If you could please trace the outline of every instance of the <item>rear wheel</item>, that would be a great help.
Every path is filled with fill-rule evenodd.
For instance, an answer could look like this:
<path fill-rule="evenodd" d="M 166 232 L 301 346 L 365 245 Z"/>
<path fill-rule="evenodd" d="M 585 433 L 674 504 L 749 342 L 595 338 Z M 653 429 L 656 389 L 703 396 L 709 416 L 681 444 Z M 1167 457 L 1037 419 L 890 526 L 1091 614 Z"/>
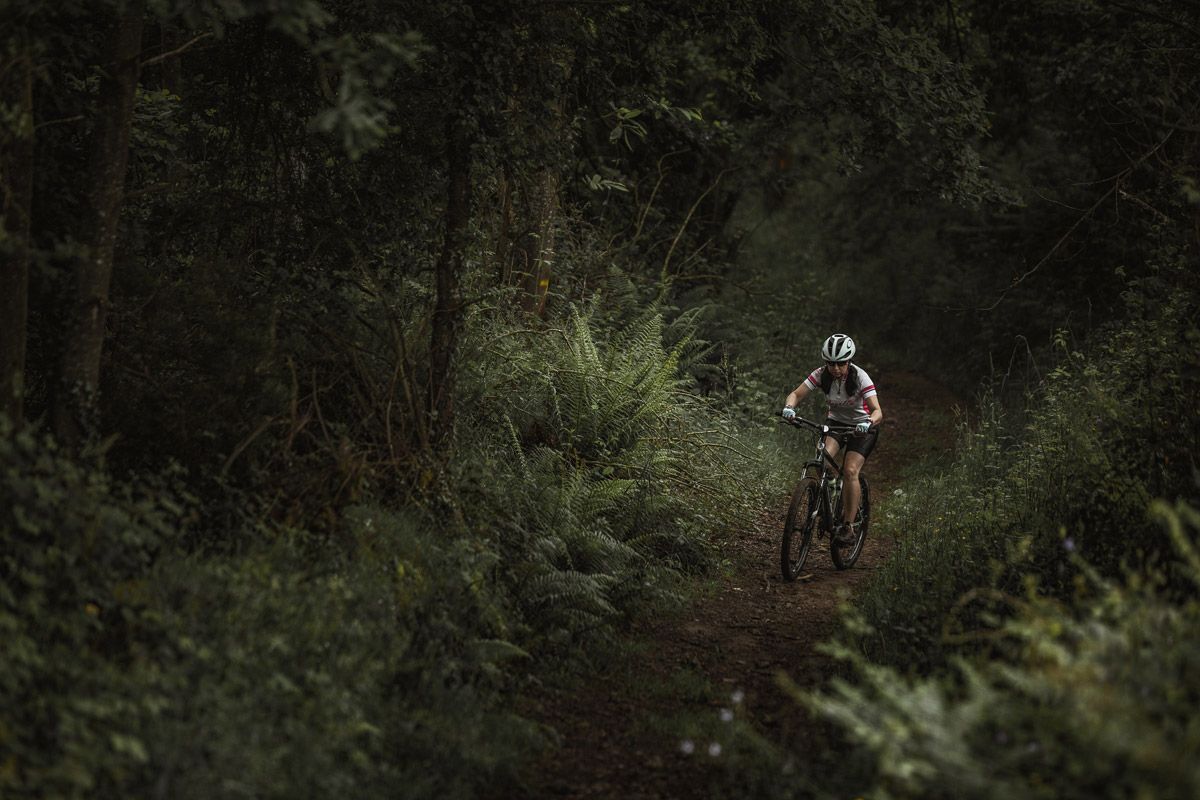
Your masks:
<path fill-rule="evenodd" d="M 861 494 L 859 506 L 854 525 L 854 535 L 849 544 L 839 545 L 835 542 L 831 542 L 830 549 L 830 554 L 835 567 L 839 569 L 846 569 L 854 565 L 861 553 L 868 529 L 870 520 L 870 501 L 869 486 L 865 477 L 860 474 L 859 478 Z"/>
<path fill-rule="evenodd" d="M 782 576 L 785 581 L 794 581 L 800 574 L 804 566 L 812 540 L 813 533 L 819 521 L 818 487 L 816 479 L 810 477 L 802 480 L 797 486 L 792 497 L 785 523 L 781 551 L 781 562 Z"/>

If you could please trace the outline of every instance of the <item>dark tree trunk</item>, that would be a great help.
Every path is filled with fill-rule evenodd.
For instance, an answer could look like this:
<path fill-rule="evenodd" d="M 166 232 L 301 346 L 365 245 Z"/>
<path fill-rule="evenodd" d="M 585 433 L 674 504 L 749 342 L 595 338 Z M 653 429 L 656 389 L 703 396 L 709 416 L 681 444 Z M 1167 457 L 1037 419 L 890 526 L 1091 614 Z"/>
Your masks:
<path fill-rule="evenodd" d="M 430 348 L 430 375 L 427 399 L 429 419 L 430 443 L 436 450 L 445 447 L 449 442 L 453 429 L 454 358 L 457 348 L 463 313 L 460 284 L 464 263 L 471 209 L 471 153 L 470 142 L 462 122 L 452 117 L 447 123 L 446 140 L 448 164 L 448 193 L 443 247 L 436 266 L 436 294 Z"/>
<path fill-rule="evenodd" d="M 86 217 L 82 228 L 86 252 L 76 263 L 63 355 L 53 413 L 54 428 L 61 441 L 72 447 L 79 445 L 95 407 L 119 218 L 123 205 L 132 118 L 140 67 L 139 62 L 143 25 L 144 0 L 134 0 L 125 5 L 110 34 L 98 100 L 98 112 L 90 153 Z"/>
<path fill-rule="evenodd" d="M 33 119 L 33 69 L 30 53 L 19 47 L 11 62 L 0 66 L 0 100 L 15 112 L 15 121 L 11 128 L 0 131 L 0 207 L 7 244 L 0 253 L 0 411 L 17 427 L 23 422 L 23 411 L 27 331 L 32 187 L 34 138 Z"/>
<path fill-rule="evenodd" d="M 555 228 L 559 207 L 558 195 L 559 189 L 558 175 L 551 167 L 538 171 L 530 193 L 531 197 L 527 214 L 529 228 L 518 244 L 516 249 L 524 274 L 523 308 L 528 313 L 538 316 L 543 316 L 552 275 L 555 251 Z"/>
<path fill-rule="evenodd" d="M 497 230 L 494 242 L 493 257 L 495 261 L 497 286 L 506 286 L 511 285 L 513 244 L 512 240 L 514 183 L 510 167 L 506 163 L 501 176 L 498 194 L 499 200 L 499 218 L 496 224 Z"/>
<path fill-rule="evenodd" d="M 161 73 L 161 87 L 173 95 L 179 95 L 182 90 L 182 57 L 177 55 L 163 60 L 160 67 Z M 183 43 L 178 28 L 169 23 L 163 23 L 161 34 L 161 49 L 165 54 L 174 51 Z"/>
<path fill-rule="evenodd" d="M 548 163 L 538 166 L 529 182 L 523 221 L 523 234 L 516 244 L 513 256 L 522 275 L 522 307 L 526 312 L 540 317 L 544 314 L 555 261 L 556 231 L 560 210 L 560 163 L 568 158 L 573 149 L 567 110 L 566 92 L 571 73 L 572 54 L 561 46 L 546 46 L 538 49 L 531 72 L 543 78 L 527 89 L 528 95 L 522 99 L 527 114 L 533 109 L 549 109 L 549 114 L 542 120 L 548 131 L 546 152 L 555 154 Z M 549 13 L 543 21 L 542 36 L 552 42 L 558 28 L 569 23 L 562 11 Z"/>

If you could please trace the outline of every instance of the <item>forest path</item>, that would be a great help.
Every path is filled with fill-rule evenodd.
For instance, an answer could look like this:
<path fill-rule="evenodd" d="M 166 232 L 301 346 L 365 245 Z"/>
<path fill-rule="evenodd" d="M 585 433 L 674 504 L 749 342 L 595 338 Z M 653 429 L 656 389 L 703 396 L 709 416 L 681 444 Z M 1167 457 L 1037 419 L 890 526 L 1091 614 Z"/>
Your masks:
<path fill-rule="evenodd" d="M 777 676 L 782 670 L 801 688 L 818 686 L 833 664 L 815 648 L 835 631 L 839 605 L 848 600 L 885 558 L 893 541 L 870 536 L 856 567 L 842 572 L 833 567 L 826 542 L 815 541 L 805 568 L 812 577 L 791 584 L 779 575 L 779 544 L 790 488 L 781 480 L 779 499 L 756 522 L 721 542 L 731 565 L 679 614 L 639 622 L 605 669 L 569 687 L 546 686 L 526 714 L 557 729 L 562 745 L 545 756 L 526 777 L 528 796 L 538 798 L 699 798 L 712 796 L 725 764 L 709 750 L 720 739 L 722 709 L 776 742 L 801 740 L 813 726 L 803 710 L 778 687 Z M 912 464 L 934 450 L 954 447 L 952 407 L 962 400 L 944 387 L 918 374 L 874 370 L 886 419 L 880 443 L 864 469 L 871 481 L 874 517 L 885 511 L 890 493 Z M 685 740 L 682 730 L 701 732 Z M 797 447 L 797 461 L 810 453 Z"/>

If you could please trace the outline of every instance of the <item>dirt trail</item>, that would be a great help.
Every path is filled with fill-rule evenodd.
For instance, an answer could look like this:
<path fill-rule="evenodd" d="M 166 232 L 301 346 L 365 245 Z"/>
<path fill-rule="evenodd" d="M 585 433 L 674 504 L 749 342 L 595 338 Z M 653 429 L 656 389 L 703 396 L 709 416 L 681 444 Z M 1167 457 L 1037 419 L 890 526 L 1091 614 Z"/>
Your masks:
<path fill-rule="evenodd" d="M 584 686 L 567 689 L 547 688 L 530 714 L 561 732 L 561 747 L 542 761 L 528 781 L 532 798 L 695 798 L 707 796 L 704 786 L 716 764 L 699 741 L 693 754 L 683 753 L 679 735 L 647 726 L 648 719 L 666 719 L 690 712 L 716 715 L 736 691 L 740 700 L 738 714 L 776 741 L 801 736 L 809 722 L 802 711 L 776 687 L 776 674 L 783 669 L 799 686 L 816 686 L 831 664 L 815 647 L 833 633 L 839 604 L 850 598 L 887 555 L 891 540 L 870 537 L 856 567 L 842 572 L 833 568 L 825 542 L 815 542 L 806 567 L 812 578 L 787 584 L 779 576 L 779 540 L 788 500 L 782 489 L 778 504 L 764 512 L 758 523 L 723 543 L 735 565 L 713 590 L 679 616 L 637 624 L 632 639 L 648 643 L 613 673 L 594 676 Z M 946 389 L 918 375 L 874 369 L 886 422 L 878 446 L 864 470 L 872 482 L 873 510 L 877 520 L 906 465 L 935 449 L 953 446 L 951 406 L 962 402 Z M 707 685 L 690 693 L 678 684 L 681 671 L 699 674 Z M 637 691 L 638 684 L 673 682 L 675 687 L 666 693 Z M 797 450 L 798 460 L 809 453 Z"/>

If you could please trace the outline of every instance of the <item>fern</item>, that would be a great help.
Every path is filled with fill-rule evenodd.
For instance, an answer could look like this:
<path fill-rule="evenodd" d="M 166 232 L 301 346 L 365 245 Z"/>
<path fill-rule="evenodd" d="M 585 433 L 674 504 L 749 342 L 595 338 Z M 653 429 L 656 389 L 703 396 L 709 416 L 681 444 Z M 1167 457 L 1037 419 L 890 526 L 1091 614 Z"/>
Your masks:
<path fill-rule="evenodd" d="M 604 633 L 613 621 L 635 605 L 672 599 L 672 576 L 707 563 L 705 532 L 722 519 L 732 520 L 740 498 L 748 496 L 753 459 L 721 442 L 721 432 L 699 428 L 713 413 L 686 390 L 680 360 L 702 351 L 686 322 L 665 323 L 661 313 L 603 308 L 617 324 L 602 324 L 598 303 L 586 309 L 573 308 L 560 328 L 502 332 L 488 337 L 507 370 L 495 373 L 477 408 L 483 430 L 496 429 L 498 434 L 478 437 L 471 454 L 484 457 L 490 469 L 478 490 L 487 496 L 480 503 L 480 528 L 491 531 L 501 552 L 502 573 L 511 582 L 512 601 L 531 637 L 548 645 Z"/>

